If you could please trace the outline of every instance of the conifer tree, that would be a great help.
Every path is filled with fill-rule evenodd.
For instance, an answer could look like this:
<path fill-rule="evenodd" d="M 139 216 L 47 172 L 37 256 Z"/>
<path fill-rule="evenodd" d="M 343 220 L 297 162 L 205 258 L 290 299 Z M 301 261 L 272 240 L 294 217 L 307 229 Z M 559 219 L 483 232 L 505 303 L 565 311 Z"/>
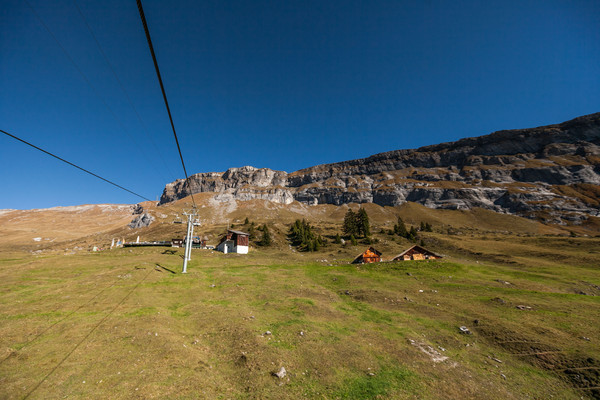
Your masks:
<path fill-rule="evenodd" d="M 398 217 L 398 220 L 397 225 L 394 226 L 394 232 L 399 236 L 407 238 L 408 236 L 408 232 L 402 218 Z"/>
<path fill-rule="evenodd" d="M 417 237 L 417 232 L 413 225 L 411 228 L 407 236 L 407 239 L 415 241 Z"/>
<path fill-rule="evenodd" d="M 337 244 L 341 244 L 341 237 L 339 233 L 337 233 L 335 237 L 335 243 Z"/>
<path fill-rule="evenodd" d="M 356 215 L 356 222 L 358 234 L 363 236 L 365 237 L 370 236 L 371 232 L 370 231 L 370 224 L 369 220 L 368 215 L 365 209 L 361 207 Z"/>
<path fill-rule="evenodd" d="M 319 244 L 320 247 L 323 247 L 325 245 L 325 241 L 322 237 L 321 235 L 318 235 L 316 239 Z"/>
<path fill-rule="evenodd" d="M 356 215 L 351 208 L 349 208 L 344 218 L 343 227 L 343 231 L 346 236 L 358 235 L 358 227 L 356 222 L 357 220 Z"/>
<path fill-rule="evenodd" d="M 303 219 L 304 220 L 296 220 L 290 227 L 288 234 L 288 238 L 293 246 L 297 246 L 300 250 L 309 251 L 314 251 L 314 245 L 316 240 L 318 239 L 312 231 L 312 227 L 307 221 Z M 321 237 L 319 245 L 322 245 L 324 243 Z"/>
<path fill-rule="evenodd" d="M 316 238 L 312 240 L 313 244 L 313 251 L 318 251 L 320 249 L 320 245 L 318 239 Z"/>
<path fill-rule="evenodd" d="M 266 224 L 264 224 L 262 230 L 263 234 L 260 243 L 263 246 L 269 246 L 272 244 L 272 240 L 271 235 L 268 228 Z"/>
<path fill-rule="evenodd" d="M 355 246 L 357 245 L 357 241 L 354 235 L 351 235 L 350 238 L 351 243 L 354 247 Z"/>

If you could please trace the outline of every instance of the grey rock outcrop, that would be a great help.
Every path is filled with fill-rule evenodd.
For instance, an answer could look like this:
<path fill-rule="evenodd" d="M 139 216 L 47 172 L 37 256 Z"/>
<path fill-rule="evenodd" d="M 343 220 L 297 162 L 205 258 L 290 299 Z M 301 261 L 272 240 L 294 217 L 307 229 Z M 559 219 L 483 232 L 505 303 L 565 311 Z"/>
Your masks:
<path fill-rule="evenodd" d="M 132 229 L 136 229 L 146 227 L 150 225 L 155 219 L 154 217 L 147 213 L 142 213 L 144 214 L 139 214 L 127 225 Z"/>
<path fill-rule="evenodd" d="M 190 176 L 189 187 L 183 179 L 167 184 L 160 200 L 161 205 L 187 196 L 192 193 L 215 192 L 217 200 L 227 201 L 231 199 L 241 200 L 262 199 L 285 204 L 295 201 L 311 204 L 373 203 L 394 206 L 410 200 L 432 208 L 464 209 L 478 207 L 555 222 L 580 221 L 590 216 L 600 216 L 600 112 L 559 124 L 527 129 L 499 131 L 488 135 L 409 150 L 398 150 L 377 154 L 367 158 L 316 166 L 291 173 L 251 167 L 232 168 L 222 173 L 203 173 Z"/>

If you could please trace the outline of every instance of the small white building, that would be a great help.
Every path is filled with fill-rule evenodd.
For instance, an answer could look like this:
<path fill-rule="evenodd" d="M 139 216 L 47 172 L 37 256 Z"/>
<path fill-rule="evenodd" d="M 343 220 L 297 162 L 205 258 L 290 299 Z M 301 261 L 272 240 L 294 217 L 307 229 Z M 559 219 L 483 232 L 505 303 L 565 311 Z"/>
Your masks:
<path fill-rule="evenodd" d="M 220 242 L 217 246 L 216 249 L 226 254 L 229 253 L 248 254 L 249 246 L 249 234 L 239 231 L 232 230 L 228 230 L 226 235 L 222 237 Z"/>

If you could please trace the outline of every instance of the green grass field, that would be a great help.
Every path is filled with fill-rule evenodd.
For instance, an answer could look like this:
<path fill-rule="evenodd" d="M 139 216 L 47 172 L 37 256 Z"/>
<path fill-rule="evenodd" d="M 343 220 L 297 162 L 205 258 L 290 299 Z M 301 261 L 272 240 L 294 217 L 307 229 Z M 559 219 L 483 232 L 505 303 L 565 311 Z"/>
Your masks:
<path fill-rule="evenodd" d="M 346 264 L 363 246 L 340 253 L 332 243 L 318 254 L 292 252 L 282 246 L 271 249 L 255 249 L 247 256 L 195 250 L 186 275 L 180 274 L 182 250 L 172 255 L 160 248 L 123 249 L 66 256 L 2 253 L 0 266 L 0 398 L 34 398 L 304 399 L 565 399 L 600 398 L 600 280 L 599 239 L 537 236 L 452 236 L 431 233 L 427 240 L 451 256 L 436 262 L 408 262 L 358 266 Z M 283 367 L 287 373 L 283 379 L 272 375 Z M 466 326 L 472 334 L 460 333 L 459 326 Z"/>

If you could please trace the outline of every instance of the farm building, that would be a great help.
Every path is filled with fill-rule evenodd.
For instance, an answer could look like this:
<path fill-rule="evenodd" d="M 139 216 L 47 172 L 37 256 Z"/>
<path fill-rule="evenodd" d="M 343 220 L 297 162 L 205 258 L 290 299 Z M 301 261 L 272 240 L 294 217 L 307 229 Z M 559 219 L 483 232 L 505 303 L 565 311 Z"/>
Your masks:
<path fill-rule="evenodd" d="M 226 254 L 233 252 L 233 253 L 246 254 L 248 253 L 249 245 L 249 234 L 244 232 L 232 230 L 230 229 L 222 238 L 216 249 Z"/>
<path fill-rule="evenodd" d="M 175 238 L 171 240 L 171 243 L 172 247 L 178 247 L 176 248 L 183 247 L 184 240 L 182 239 Z"/>
<path fill-rule="evenodd" d="M 443 257 L 436 254 L 418 245 L 414 245 L 400 254 L 393 258 L 393 261 L 414 260 L 419 260 L 438 259 Z"/>
<path fill-rule="evenodd" d="M 381 261 L 381 255 L 383 254 L 372 247 L 369 247 L 366 251 L 357 256 L 352 262 L 352 264 L 372 263 Z"/>

